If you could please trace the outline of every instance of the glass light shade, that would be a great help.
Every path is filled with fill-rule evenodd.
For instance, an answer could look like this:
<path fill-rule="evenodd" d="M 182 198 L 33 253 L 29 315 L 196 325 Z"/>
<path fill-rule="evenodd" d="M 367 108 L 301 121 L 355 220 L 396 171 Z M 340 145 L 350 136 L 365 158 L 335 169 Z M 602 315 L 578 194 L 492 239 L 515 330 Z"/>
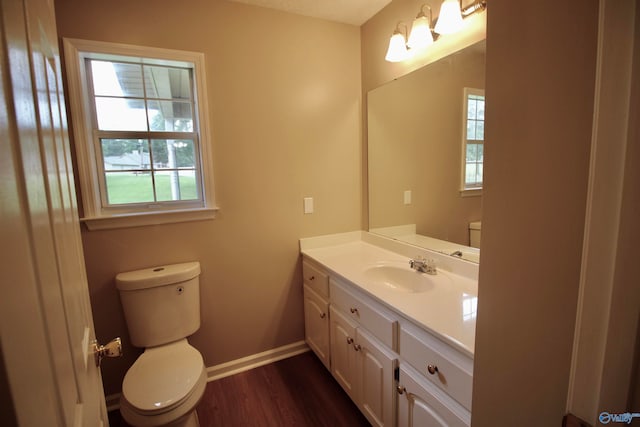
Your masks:
<path fill-rule="evenodd" d="M 407 49 L 404 35 L 396 30 L 390 39 L 388 50 L 385 59 L 390 62 L 399 62 L 404 60 L 408 58 L 409 54 Z"/>
<path fill-rule="evenodd" d="M 408 42 L 408 46 L 413 49 L 418 49 L 423 48 L 433 43 L 433 36 L 430 27 L 428 18 L 423 14 L 421 14 L 414 20 Z"/>
<path fill-rule="evenodd" d="M 445 0 L 441 6 L 440 12 L 434 30 L 439 34 L 452 34 L 462 29 L 463 25 L 463 20 L 461 12 L 459 0 Z"/>

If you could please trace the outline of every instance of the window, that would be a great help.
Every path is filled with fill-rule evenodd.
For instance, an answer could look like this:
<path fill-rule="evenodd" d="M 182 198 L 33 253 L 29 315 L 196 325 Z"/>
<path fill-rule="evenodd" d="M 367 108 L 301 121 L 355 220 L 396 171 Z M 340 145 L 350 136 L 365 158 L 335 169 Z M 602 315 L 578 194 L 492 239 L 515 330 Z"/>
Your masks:
<path fill-rule="evenodd" d="M 464 88 L 463 129 L 462 154 L 462 168 L 461 191 L 469 195 L 479 194 L 482 188 L 483 174 L 484 121 L 485 103 L 484 90 L 468 88 Z"/>
<path fill-rule="evenodd" d="M 204 55 L 197 53 L 70 39 L 64 39 L 65 55 L 75 142 L 84 213 L 83 221 L 92 229 L 122 227 L 211 218 L 215 212 L 209 150 L 206 97 L 204 86 Z"/>

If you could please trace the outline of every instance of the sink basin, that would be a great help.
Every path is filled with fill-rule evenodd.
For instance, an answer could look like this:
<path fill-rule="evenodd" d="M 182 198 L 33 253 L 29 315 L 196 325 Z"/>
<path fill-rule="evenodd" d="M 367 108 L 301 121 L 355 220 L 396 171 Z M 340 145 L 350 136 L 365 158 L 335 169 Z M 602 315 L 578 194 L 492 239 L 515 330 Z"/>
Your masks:
<path fill-rule="evenodd" d="M 364 271 L 365 278 L 377 286 L 385 289 L 402 293 L 420 293 L 432 290 L 438 280 L 443 280 L 439 276 L 440 272 L 436 275 L 430 275 L 413 270 L 406 266 L 390 264 L 381 264 L 366 268 Z"/>

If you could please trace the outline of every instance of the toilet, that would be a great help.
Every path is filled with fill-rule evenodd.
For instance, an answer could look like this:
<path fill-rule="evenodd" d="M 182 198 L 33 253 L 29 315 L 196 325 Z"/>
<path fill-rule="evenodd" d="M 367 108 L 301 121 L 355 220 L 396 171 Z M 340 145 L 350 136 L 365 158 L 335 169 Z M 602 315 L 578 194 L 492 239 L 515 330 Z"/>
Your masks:
<path fill-rule="evenodd" d="M 199 423 L 195 409 L 204 394 L 206 383 L 206 371 L 202 355 L 188 343 L 187 337 L 200 328 L 200 303 L 199 284 L 200 266 L 198 262 L 181 263 L 122 273 L 116 275 L 116 285 L 119 292 L 131 341 L 134 346 L 144 348 L 144 352 L 128 370 L 123 381 L 120 411 L 125 421 L 135 427 L 171 426 L 176 427 L 198 427 Z"/>
<path fill-rule="evenodd" d="M 476 248 L 480 248 L 481 232 L 481 221 L 474 222 L 469 222 L 469 234 L 470 242 L 469 246 Z"/>

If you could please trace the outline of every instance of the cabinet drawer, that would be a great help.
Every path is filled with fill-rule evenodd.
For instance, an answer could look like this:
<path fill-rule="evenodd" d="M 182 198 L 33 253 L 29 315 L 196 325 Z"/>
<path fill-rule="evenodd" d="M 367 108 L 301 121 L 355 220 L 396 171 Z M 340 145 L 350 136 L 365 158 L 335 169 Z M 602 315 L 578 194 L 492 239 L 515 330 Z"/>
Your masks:
<path fill-rule="evenodd" d="M 456 427 L 468 427 L 470 423 L 471 413 L 464 408 L 416 372 L 409 366 L 401 364 L 398 377 L 398 392 L 402 391 L 398 398 L 398 426 L 409 427 L 441 426 Z"/>
<path fill-rule="evenodd" d="M 383 343 L 394 351 L 397 349 L 397 321 L 386 309 L 372 301 L 364 302 L 369 298 L 347 289 L 347 285 L 343 285 L 332 278 L 330 281 L 331 304 L 338 307 L 352 319 L 356 321 L 371 333 Z"/>
<path fill-rule="evenodd" d="M 328 298 L 329 296 L 329 276 L 324 272 L 320 269 L 314 265 L 308 262 L 303 260 L 303 275 L 304 283 L 306 284 L 321 296 Z"/>
<path fill-rule="evenodd" d="M 471 411 L 473 363 L 472 359 L 463 354 L 458 352 L 427 332 L 411 324 L 402 324 L 400 328 L 399 347 L 401 357 L 429 380 L 443 390 L 466 408 Z"/>

